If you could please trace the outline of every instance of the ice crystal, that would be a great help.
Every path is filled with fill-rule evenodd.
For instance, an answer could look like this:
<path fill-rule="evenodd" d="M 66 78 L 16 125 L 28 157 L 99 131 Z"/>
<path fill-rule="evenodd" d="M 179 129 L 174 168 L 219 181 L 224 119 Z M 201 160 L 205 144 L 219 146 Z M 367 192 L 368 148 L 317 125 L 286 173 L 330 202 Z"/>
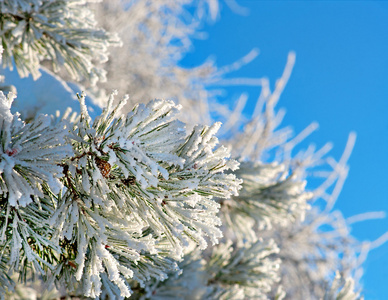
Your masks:
<path fill-rule="evenodd" d="M 62 186 L 59 179 L 62 175 L 62 169 L 58 164 L 66 157 L 72 154 L 71 147 L 65 144 L 64 138 L 66 131 L 63 124 L 52 126 L 50 117 L 41 115 L 31 122 L 27 124 L 20 120 L 17 114 L 12 114 L 10 111 L 11 105 L 15 95 L 9 93 L 7 97 L 0 90 L 0 130 L 1 142 L 0 153 L 1 157 L 0 164 L 0 193 L 7 195 L 8 202 L 12 206 L 24 206 L 31 202 L 34 197 L 42 196 L 42 185 L 45 184 L 56 194 Z"/>

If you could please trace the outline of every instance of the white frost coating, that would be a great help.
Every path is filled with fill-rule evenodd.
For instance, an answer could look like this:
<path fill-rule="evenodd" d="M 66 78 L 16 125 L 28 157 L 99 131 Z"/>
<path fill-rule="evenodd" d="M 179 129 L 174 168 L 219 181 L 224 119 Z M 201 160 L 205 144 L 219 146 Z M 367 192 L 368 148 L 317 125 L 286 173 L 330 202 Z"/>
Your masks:
<path fill-rule="evenodd" d="M 76 271 L 75 276 L 76 280 L 80 281 L 83 274 L 83 270 L 85 262 L 85 257 L 87 246 L 87 242 L 85 228 L 81 225 L 79 225 L 78 242 L 78 253 L 76 258 L 75 261 L 78 265 L 77 271 Z"/>
<path fill-rule="evenodd" d="M 297 179 L 292 174 L 288 175 L 284 164 L 270 164 L 243 162 L 240 168 L 234 173 L 243 180 L 243 187 L 237 197 L 233 197 L 222 210 L 222 215 L 223 219 L 240 241 L 257 236 L 254 233 L 257 228 L 262 229 L 271 229 L 274 224 L 284 227 L 296 221 L 303 221 L 306 212 L 311 206 L 307 203 L 313 196 L 313 194 L 305 191 L 305 182 Z M 241 213 L 246 217 L 241 219 Z"/>
<path fill-rule="evenodd" d="M 123 47 L 111 49 L 111 55 L 106 67 L 111 81 L 98 86 L 109 92 L 112 88 L 116 88 L 122 93 L 127 93 L 131 95 L 127 111 L 135 104 L 157 98 L 173 99 L 189 109 L 193 108 L 196 113 L 185 113 L 181 117 L 190 127 L 195 124 L 209 124 L 211 120 L 209 110 L 219 112 L 211 106 L 216 99 L 216 93 L 212 93 L 210 86 L 221 77 L 213 61 L 208 60 L 201 65 L 190 68 L 180 66 L 179 61 L 191 49 L 192 38 L 197 36 L 202 24 L 215 15 L 218 0 L 111 0 L 95 6 L 97 20 L 109 31 L 117 32 L 123 42 Z M 101 103 L 105 103 L 106 98 L 100 97 Z M 124 53 L 131 53 L 131 55 L 121 55 Z"/>
<path fill-rule="evenodd" d="M 32 201 L 31 196 L 41 196 L 42 194 L 40 186 L 44 183 L 48 185 L 53 192 L 57 193 L 63 187 L 58 178 L 62 177 L 62 169 L 58 164 L 67 156 L 71 156 L 72 152 L 71 147 L 65 144 L 64 138 L 66 133 L 62 124 L 52 125 L 49 117 L 41 115 L 30 123 L 26 124 L 19 119 L 17 114 L 11 114 L 10 109 L 13 99 L 16 97 L 11 93 L 6 97 L 0 90 L 0 131 L 2 138 L 0 148 L 0 193 L 4 193 L 8 192 L 9 203 L 13 206 L 25 206 Z M 26 174 L 29 178 L 29 183 L 25 178 Z"/>
<path fill-rule="evenodd" d="M 40 75 L 40 62 L 45 59 L 50 59 L 56 72 L 64 65 L 72 78 L 78 81 L 82 78 L 87 78 L 93 83 L 99 79 L 104 81 L 106 72 L 94 64 L 94 62 L 102 63 L 107 61 L 108 46 L 118 44 L 118 38 L 105 32 L 104 30 L 96 28 L 96 23 L 92 12 L 86 3 L 96 1 L 82 0 L 71 0 L 67 1 L 55 0 L 51 1 L 27 0 L 2 0 L 0 4 L 4 25 L 2 36 L 3 41 L 7 46 L 3 56 L 3 63 L 10 68 L 15 64 L 20 75 L 25 78 L 31 73 L 36 80 Z"/>
<path fill-rule="evenodd" d="M 362 296 L 361 298 L 359 293 L 354 291 L 355 288 L 353 279 L 349 277 L 345 279 L 341 276 L 339 272 L 337 271 L 331 287 L 329 290 L 327 290 L 322 300 L 362 300 L 363 298 Z"/>
<path fill-rule="evenodd" d="M 101 244 L 96 249 L 97 253 L 102 259 L 109 275 L 109 279 L 114 282 L 115 282 L 118 287 L 119 287 L 121 294 L 121 296 L 126 297 L 130 297 L 131 294 L 129 289 L 124 282 L 123 278 L 120 277 L 119 268 L 119 264 L 115 258 L 104 248 L 102 244 Z"/>
<path fill-rule="evenodd" d="M 74 128 L 70 135 L 74 149 L 75 155 L 66 161 L 68 173 L 64 175 L 67 191 L 62 201 L 70 204 L 67 209 L 63 230 L 67 239 L 71 240 L 69 234 L 74 231 L 77 236 L 76 279 L 81 281 L 85 296 L 99 296 L 102 291 L 100 287 L 102 279 L 111 282 L 110 291 L 115 293 L 119 290 L 119 297 L 128 297 L 131 292 L 123 278 L 132 277 L 140 283 L 148 278 L 165 279 L 167 271 L 175 266 L 169 260 L 181 258 L 185 249 L 193 240 L 202 249 L 206 248 L 209 240 L 215 245 L 222 236 L 220 220 L 217 216 L 220 206 L 212 197 L 220 197 L 227 198 L 238 193 L 241 181 L 231 174 L 223 174 L 231 168 L 236 168 L 239 163 L 227 159 L 230 155 L 226 148 L 221 147 L 213 151 L 218 141 L 214 135 L 220 127 L 218 123 L 210 127 L 197 127 L 190 136 L 185 137 L 185 124 L 175 119 L 180 108 L 171 101 L 155 100 L 145 105 L 138 105 L 124 117 L 120 111 L 122 105 L 113 105 L 113 93 L 102 113 L 92 124 L 84 100 L 84 95 L 80 97 L 81 107 L 81 117 L 73 124 Z M 132 265 L 140 262 L 145 271 L 140 275 Z M 145 254 L 153 256 L 144 260 Z M 142 234 L 144 230 L 149 231 L 147 235 Z M 160 265 L 154 270 L 156 263 Z M 106 273 L 107 277 L 100 277 Z"/>
<path fill-rule="evenodd" d="M 91 123 L 92 120 L 90 116 L 89 115 L 87 107 L 85 101 L 86 94 L 85 93 L 81 93 L 81 95 L 77 95 L 80 103 L 80 111 L 81 115 L 85 118 L 88 123 Z"/>

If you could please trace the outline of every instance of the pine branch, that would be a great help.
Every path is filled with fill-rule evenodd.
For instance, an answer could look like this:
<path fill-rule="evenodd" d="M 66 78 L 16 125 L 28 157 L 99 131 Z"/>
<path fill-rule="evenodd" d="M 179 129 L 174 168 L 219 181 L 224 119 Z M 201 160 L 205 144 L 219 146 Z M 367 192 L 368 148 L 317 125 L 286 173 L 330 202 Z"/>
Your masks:
<path fill-rule="evenodd" d="M 72 78 L 78 80 L 85 78 L 95 82 L 99 79 L 105 80 L 105 70 L 95 67 L 95 62 L 103 62 L 107 60 L 107 46 L 118 44 L 118 38 L 101 29 L 97 29 L 92 12 L 87 7 L 88 0 L 81 1 L 75 0 L 68 1 L 62 0 L 48 1 L 28 0 L 17 1 L 5 0 L 0 3 L 0 33 L 1 43 L 4 49 L 3 58 L 3 65 L 12 69 L 14 64 L 22 78 L 32 74 L 35 79 L 40 76 L 39 70 L 40 64 L 43 60 L 50 60 L 53 66 L 54 71 L 58 72 L 60 68 L 64 66 Z"/>
<path fill-rule="evenodd" d="M 348 278 L 344 279 L 340 274 L 341 273 L 337 272 L 330 289 L 328 289 L 323 298 L 323 300 L 361 300 L 364 298 L 359 296 L 359 293 L 354 292 L 354 282 L 352 278 Z"/>
<path fill-rule="evenodd" d="M 128 297 L 132 292 L 126 281 L 130 279 L 143 285 L 152 278 L 161 280 L 167 277 L 167 273 L 177 269 L 174 259 L 182 258 L 184 248 L 193 240 L 204 249 L 207 245 L 206 236 L 215 244 L 221 235 L 219 228 L 220 222 L 216 216 L 219 206 L 212 197 L 228 197 L 238 192 L 240 181 L 233 175 L 223 173 L 238 166 L 234 160 L 227 160 L 228 152 L 222 147 L 212 151 L 218 140 L 213 136 L 220 124 L 210 127 L 197 126 L 189 136 L 185 137 L 184 124 L 175 119 L 179 108 L 170 101 L 155 100 L 145 105 L 136 106 L 126 117 L 119 112 L 126 100 L 114 107 L 112 94 L 101 116 L 92 121 L 84 102 L 84 95 L 80 95 L 81 113 L 68 137 L 75 154 L 61 163 L 65 174 L 62 181 L 66 188 L 57 198 L 57 208 L 49 223 L 57 229 L 53 239 L 59 239 L 60 243 L 66 242 L 71 253 L 63 253 L 63 259 L 53 272 L 61 283 L 80 281 L 84 296 L 95 297 L 103 293 L 112 293 L 118 297 Z"/>
<path fill-rule="evenodd" d="M 258 237 L 257 230 L 270 229 L 275 225 L 283 227 L 304 219 L 305 212 L 310 208 L 308 201 L 313 197 L 312 193 L 305 191 L 305 186 L 306 182 L 299 180 L 285 169 L 285 165 L 276 163 L 268 164 L 249 162 L 243 162 L 238 170 L 234 174 L 243 180 L 242 188 L 239 195 L 226 200 L 220 200 L 222 206 L 221 211 L 221 215 L 225 229 L 228 233 L 241 242 L 248 240 L 252 242 L 256 241 Z"/>

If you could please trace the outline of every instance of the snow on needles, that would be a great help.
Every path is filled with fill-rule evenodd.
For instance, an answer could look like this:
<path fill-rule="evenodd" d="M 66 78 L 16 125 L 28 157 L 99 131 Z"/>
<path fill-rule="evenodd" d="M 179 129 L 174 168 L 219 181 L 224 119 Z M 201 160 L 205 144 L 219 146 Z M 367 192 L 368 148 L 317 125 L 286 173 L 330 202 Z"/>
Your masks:
<path fill-rule="evenodd" d="M 50 224 L 57 229 L 56 238 L 70 244 L 77 249 L 77 256 L 61 263 L 56 269 L 76 268 L 75 279 L 82 283 L 84 296 L 97 297 L 104 291 L 119 298 L 127 297 L 132 293 L 125 280 L 130 278 L 143 285 L 152 278 L 159 280 L 167 279 L 167 273 L 177 269 L 176 260 L 182 259 L 186 247 L 194 241 L 201 249 L 205 249 L 209 239 L 214 245 L 222 235 L 220 229 L 221 221 L 217 216 L 220 206 L 213 197 L 228 198 L 232 195 L 237 195 L 241 182 L 235 175 L 225 173 L 228 169 L 235 170 L 239 163 L 229 158 L 230 154 L 224 147 L 214 149 L 218 142 L 214 135 L 220 126 L 219 122 L 212 126 L 196 126 L 190 135 L 186 136 L 185 124 L 176 119 L 180 108 L 171 101 L 154 100 L 145 105 L 137 105 L 125 116 L 120 111 L 125 102 L 126 97 L 117 105 L 113 105 L 115 92 L 113 93 L 101 115 L 92 121 L 85 105 L 85 94 L 80 95 L 81 113 L 68 134 L 75 154 L 64 161 L 64 183 L 66 188 L 58 200 L 57 210 L 50 220 Z M 102 281 L 109 282 L 102 287 Z"/>
<path fill-rule="evenodd" d="M 37 118 L 30 123 L 26 124 L 19 119 L 18 114 L 13 115 L 10 111 L 11 104 L 15 96 L 10 92 L 7 97 L 0 90 L 0 130 L 1 140 L 0 153 L 1 157 L 0 164 L 0 194 L 8 194 L 8 201 L 11 206 L 24 206 L 31 202 L 32 199 L 42 195 L 42 185 L 45 184 L 55 193 L 59 192 L 62 185 L 59 179 L 61 177 L 62 169 L 58 164 L 67 156 L 72 154 L 71 147 L 65 144 L 64 137 L 66 133 L 64 129 L 64 124 L 52 125 L 50 117 L 42 115 Z"/>

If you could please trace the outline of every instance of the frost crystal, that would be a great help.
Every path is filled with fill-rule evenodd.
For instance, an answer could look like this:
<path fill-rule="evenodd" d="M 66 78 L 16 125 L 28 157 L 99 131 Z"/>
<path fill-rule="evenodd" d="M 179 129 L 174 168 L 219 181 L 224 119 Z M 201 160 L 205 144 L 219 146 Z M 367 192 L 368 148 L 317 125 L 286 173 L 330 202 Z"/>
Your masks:
<path fill-rule="evenodd" d="M 0 90 L 0 135 L 1 139 L 0 154 L 0 193 L 7 196 L 8 201 L 11 206 L 24 206 L 31 202 L 34 197 L 43 196 L 42 191 L 42 185 L 45 184 L 56 194 L 62 186 L 59 179 L 62 175 L 62 169 L 58 164 L 67 156 L 72 154 L 71 147 L 65 145 L 64 137 L 66 133 L 62 124 L 54 126 L 51 123 L 51 117 L 41 115 L 30 123 L 26 124 L 19 119 L 17 114 L 13 115 L 10 111 L 11 104 L 15 96 L 11 93 L 6 96 Z"/>
<path fill-rule="evenodd" d="M 348 278 L 344 279 L 345 278 L 341 277 L 340 273 L 337 270 L 334 280 L 330 289 L 329 291 L 328 289 L 323 299 L 324 300 L 342 300 L 340 299 L 349 300 L 361 300 L 364 298 L 359 296 L 359 294 L 354 291 L 354 282 L 352 278 Z"/>
<path fill-rule="evenodd" d="M 222 207 L 221 211 L 224 224 L 232 231 L 234 236 L 240 241 L 249 240 L 254 242 L 257 238 L 256 230 L 271 229 L 273 225 L 286 226 L 296 221 L 303 220 L 306 210 L 310 207 L 307 202 L 311 199 L 313 194 L 305 191 L 305 182 L 300 180 L 291 174 L 289 175 L 284 165 L 275 163 L 269 164 L 246 162 L 242 162 L 240 168 L 235 172 L 236 176 L 243 180 L 242 189 L 237 197 L 233 197 L 229 200 L 221 200 Z"/>
<path fill-rule="evenodd" d="M 85 95 L 80 95 L 81 113 L 68 137 L 72 142 L 75 155 L 65 160 L 64 183 L 67 189 L 59 200 L 58 207 L 50 222 L 57 230 L 57 237 L 64 241 L 77 240 L 77 254 L 75 258 L 68 257 L 62 264 L 62 268 L 76 266 L 75 278 L 82 283 L 84 296 L 95 297 L 103 293 L 112 293 L 119 297 L 127 297 L 132 293 L 126 282 L 129 278 L 143 284 L 152 278 L 161 280 L 167 278 L 167 273 L 176 270 L 176 263 L 171 259 L 181 259 L 184 249 L 192 241 L 196 242 L 202 249 L 206 248 L 208 238 L 214 245 L 222 235 L 218 216 L 219 204 L 214 200 L 214 196 L 228 198 L 232 195 L 236 195 L 241 183 L 233 175 L 223 173 L 238 166 L 235 161 L 228 159 L 229 154 L 224 147 L 214 148 L 219 141 L 214 136 L 221 124 L 216 124 L 212 127 L 197 126 L 190 135 L 186 136 L 184 124 L 176 119 L 180 108 L 171 101 L 155 100 L 145 105 L 139 105 L 126 115 L 121 115 L 120 110 L 125 103 L 125 99 L 117 105 L 113 105 L 113 93 L 103 113 L 92 122 L 84 103 Z M 109 280 L 112 284 L 105 285 L 100 282 Z"/>
<path fill-rule="evenodd" d="M 96 24 L 91 11 L 86 5 L 91 0 L 55 0 L 49 1 L 31 0 L 21 0 L 17 1 L 3 0 L 0 4 L 1 17 L 0 21 L 2 46 L 4 46 L 3 65 L 12 68 L 14 62 L 19 73 L 24 77 L 31 73 L 35 79 L 40 75 L 39 69 L 41 60 L 48 59 L 52 62 L 54 70 L 58 71 L 63 65 L 73 78 L 78 79 L 85 77 L 93 81 L 100 79 L 105 79 L 105 71 L 95 66 L 93 60 L 103 62 L 107 60 L 107 47 L 112 44 L 118 43 L 118 39 L 110 35 L 103 30 L 95 28 Z"/>

